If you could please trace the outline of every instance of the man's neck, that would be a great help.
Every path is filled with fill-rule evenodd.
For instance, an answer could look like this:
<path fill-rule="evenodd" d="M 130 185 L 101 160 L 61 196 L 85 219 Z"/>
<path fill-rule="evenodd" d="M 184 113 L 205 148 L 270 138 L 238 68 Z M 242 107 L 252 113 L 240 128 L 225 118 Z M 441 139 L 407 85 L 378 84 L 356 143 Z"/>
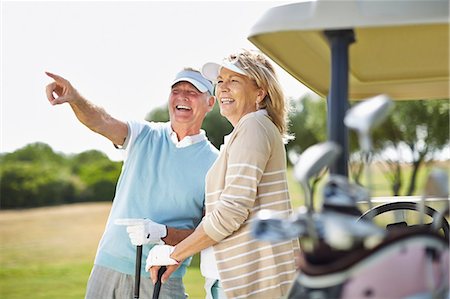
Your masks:
<path fill-rule="evenodd" d="M 175 133 L 177 136 L 179 141 L 183 140 L 186 136 L 191 136 L 196 135 L 200 133 L 200 128 L 191 128 L 193 127 L 188 128 L 177 126 L 173 126 L 172 124 L 172 129 Z"/>

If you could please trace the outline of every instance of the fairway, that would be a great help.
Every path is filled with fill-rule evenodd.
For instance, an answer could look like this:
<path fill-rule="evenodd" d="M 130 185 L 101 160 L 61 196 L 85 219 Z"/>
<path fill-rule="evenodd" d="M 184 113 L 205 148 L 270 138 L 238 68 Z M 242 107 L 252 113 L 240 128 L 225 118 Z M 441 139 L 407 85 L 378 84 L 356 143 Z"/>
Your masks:
<path fill-rule="evenodd" d="M 85 287 L 93 262 L 98 242 L 101 237 L 110 209 L 111 203 L 85 203 L 52 207 L 31 209 L 16 211 L 0 211 L 0 299 L 21 299 L 25 298 L 42 299 L 67 299 L 84 298 Z M 187 291 L 191 298 L 204 298 L 203 280 L 198 267 L 198 259 L 196 258 L 189 269 L 185 279 Z"/>

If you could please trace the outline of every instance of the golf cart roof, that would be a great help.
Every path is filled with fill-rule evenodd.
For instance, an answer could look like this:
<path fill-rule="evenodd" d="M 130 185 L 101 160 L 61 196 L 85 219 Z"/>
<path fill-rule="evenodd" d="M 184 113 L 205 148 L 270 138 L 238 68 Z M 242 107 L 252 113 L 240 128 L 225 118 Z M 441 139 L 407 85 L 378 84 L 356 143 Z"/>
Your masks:
<path fill-rule="evenodd" d="M 326 1 L 317 0 L 290 4 L 272 8 L 265 13 L 252 28 L 248 39 L 262 51 L 294 77 L 315 92 L 322 96 L 328 96 L 330 84 L 330 46 L 322 31 L 338 29 L 353 29 L 356 41 L 349 47 L 349 99 L 357 100 L 384 93 L 396 100 L 409 99 L 428 99 L 449 98 L 449 0 L 415 0 L 381 1 L 366 0 Z"/>

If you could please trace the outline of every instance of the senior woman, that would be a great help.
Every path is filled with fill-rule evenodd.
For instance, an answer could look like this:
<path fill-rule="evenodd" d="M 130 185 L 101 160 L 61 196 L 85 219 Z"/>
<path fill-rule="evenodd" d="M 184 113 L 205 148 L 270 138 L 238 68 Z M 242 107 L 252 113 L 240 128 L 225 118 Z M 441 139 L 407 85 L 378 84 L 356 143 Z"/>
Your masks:
<path fill-rule="evenodd" d="M 226 136 L 218 158 L 209 171 L 206 177 L 205 217 L 194 233 L 174 247 L 163 245 L 155 247 L 150 253 L 146 266 L 151 272 L 151 276 L 154 282 L 160 265 L 169 265 L 162 279 L 163 283 L 175 271 L 180 262 L 201 250 L 201 270 L 206 279 L 205 287 L 208 298 L 280 298 L 287 293 L 295 273 L 294 257 L 298 248 L 298 241 L 287 241 L 271 243 L 253 239 L 250 232 L 250 224 L 256 213 L 262 209 L 277 210 L 280 215 L 288 216 L 292 211 L 286 177 L 286 157 L 283 140 L 287 137 L 286 110 L 283 93 L 272 65 L 260 52 L 244 50 L 236 54 L 231 55 L 221 63 L 208 63 L 203 66 L 202 72 L 205 77 L 216 82 L 216 96 L 220 106 L 220 111 L 234 127 L 230 135 Z"/>

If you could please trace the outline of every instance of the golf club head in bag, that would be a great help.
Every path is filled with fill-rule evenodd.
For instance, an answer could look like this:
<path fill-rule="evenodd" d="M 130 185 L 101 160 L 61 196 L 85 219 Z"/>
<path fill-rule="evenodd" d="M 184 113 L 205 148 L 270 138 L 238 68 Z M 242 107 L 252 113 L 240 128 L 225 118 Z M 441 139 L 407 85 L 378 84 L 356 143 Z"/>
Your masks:
<path fill-rule="evenodd" d="M 294 167 L 294 177 L 303 187 L 305 198 L 305 204 L 309 212 L 313 210 L 313 200 L 311 197 L 309 181 L 313 176 L 318 174 L 322 169 L 334 162 L 341 152 L 339 144 L 329 141 L 317 144 L 316 144 L 307 148 L 300 156 Z"/>
<path fill-rule="evenodd" d="M 344 119 L 344 124 L 349 128 L 355 130 L 358 136 L 359 144 L 363 154 L 365 166 L 365 170 L 367 182 L 367 187 L 369 191 L 369 196 L 367 197 L 367 201 L 369 209 L 372 209 L 371 195 L 372 187 L 372 183 L 370 167 L 370 159 L 372 151 L 372 144 L 371 131 L 385 120 L 393 108 L 393 101 L 387 96 L 383 94 L 365 100 L 359 103 L 348 110 Z"/>
<path fill-rule="evenodd" d="M 359 137 L 360 145 L 361 149 L 366 152 L 370 152 L 372 147 L 371 145 L 370 132 L 384 121 L 391 111 L 393 107 L 393 101 L 386 95 L 379 95 L 365 100 L 359 103 L 348 110 L 344 119 L 344 123 L 347 127 L 356 131 Z"/>
<path fill-rule="evenodd" d="M 297 213 L 288 218 L 281 217 L 273 210 L 264 209 L 258 212 L 255 219 L 251 223 L 251 230 L 253 237 L 259 240 L 274 242 L 287 240 L 301 237 L 307 234 L 307 228 L 306 211 L 301 213 Z"/>
<path fill-rule="evenodd" d="M 372 223 L 367 221 L 358 221 L 358 217 L 350 215 L 328 211 L 324 213 L 318 213 L 310 214 L 304 207 L 301 208 L 289 218 L 283 218 L 278 216 L 275 211 L 267 210 L 263 210 L 258 213 L 252 224 L 252 233 L 255 239 L 273 242 L 289 240 L 290 239 L 299 238 L 301 242 L 307 238 L 315 237 L 333 250 L 348 250 L 355 247 L 372 247 L 380 242 L 385 237 L 385 231 Z M 314 230 L 314 235 L 309 234 Z M 309 227 L 312 223 L 313 227 Z"/>
<path fill-rule="evenodd" d="M 363 213 L 357 208 L 357 202 L 364 201 L 368 201 L 369 191 L 363 187 L 353 183 L 353 184 L 349 182 L 347 177 L 341 175 L 333 174 L 329 178 L 323 189 L 322 211 L 333 211 L 350 215 L 359 216 Z"/>
<path fill-rule="evenodd" d="M 333 250 L 349 250 L 362 247 L 367 248 L 371 248 L 381 243 L 383 240 L 386 234 L 385 230 L 368 221 L 358 221 L 359 217 L 332 211 L 327 211 L 316 215 L 316 220 L 321 240 Z"/>

